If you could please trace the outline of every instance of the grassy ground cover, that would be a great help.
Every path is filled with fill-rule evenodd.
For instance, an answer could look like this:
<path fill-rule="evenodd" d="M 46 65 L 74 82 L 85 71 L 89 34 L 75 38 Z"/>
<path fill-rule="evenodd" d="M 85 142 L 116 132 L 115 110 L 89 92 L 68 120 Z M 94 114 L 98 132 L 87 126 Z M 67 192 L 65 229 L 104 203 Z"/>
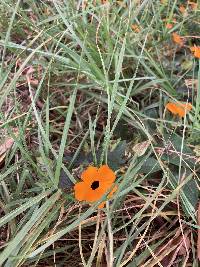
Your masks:
<path fill-rule="evenodd" d="M 121 1 L 91 0 L 0 0 L 0 200 L 0 266 L 10 267 L 21 266 L 88 266 L 146 267 L 199 266 L 200 252 L 200 210 L 198 217 L 200 158 L 200 3 L 196 1 L 148 0 L 125 0 Z M 78 189 L 79 198 L 75 193 L 74 185 L 79 183 L 89 166 L 94 166 L 100 170 L 106 164 L 113 175 L 108 170 L 101 174 L 104 180 L 112 179 L 111 186 L 108 190 L 104 188 L 97 201 L 90 201 L 89 196 L 84 195 L 86 201 L 80 201 L 84 192 Z M 98 187 L 96 179 L 96 175 L 92 181 Z M 98 208 L 104 200 L 104 207 Z"/>

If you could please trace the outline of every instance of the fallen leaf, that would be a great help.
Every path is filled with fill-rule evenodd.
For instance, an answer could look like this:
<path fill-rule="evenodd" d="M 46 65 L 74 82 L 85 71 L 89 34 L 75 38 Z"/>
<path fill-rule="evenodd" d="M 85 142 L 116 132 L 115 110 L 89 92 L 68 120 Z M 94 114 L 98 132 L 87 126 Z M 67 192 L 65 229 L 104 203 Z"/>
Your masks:
<path fill-rule="evenodd" d="M 0 148 L 0 163 L 5 159 L 6 155 L 6 154 L 11 148 L 14 143 L 14 139 L 11 137 L 7 137 L 5 138 L 1 141 Z M 18 133 L 15 129 L 14 131 L 16 136 L 18 135 Z"/>
<path fill-rule="evenodd" d="M 188 6 L 189 4 L 192 9 L 193 10 L 197 10 L 198 6 L 198 3 L 193 2 L 189 1 L 188 2 Z"/>
<path fill-rule="evenodd" d="M 149 141 L 151 140 L 147 140 L 147 141 L 142 142 L 135 145 L 134 146 L 132 149 L 135 154 L 139 157 L 143 155 L 144 155 L 148 148 L 151 142 Z"/>
<path fill-rule="evenodd" d="M 148 261 L 143 265 L 141 266 L 150 267 L 157 266 L 156 263 L 158 263 L 158 258 L 161 265 L 161 266 L 166 267 L 170 267 L 174 266 L 174 261 L 176 261 L 179 248 L 180 244 L 181 246 L 182 239 L 181 232 L 179 229 L 176 233 L 169 241 L 162 245 L 158 247 L 156 252 L 155 253 L 156 257 L 151 259 Z"/>
<path fill-rule="evenodd" d="M 181 245 L 179 249 L 178 255 L 184 255 L 184 257 L 187 253 L 188 250 L 189 252 L 190 246 L 191 246 L 189 237 L 186 235 L 184 235 Z"/>
<path fill-rule="evenodd" d="M 14 142 L 14 139 L 12 138 L 7 138 L 1 146 L 0 144 L 0 155 L 1 155 L 8 151 L 12 146 Z"/>

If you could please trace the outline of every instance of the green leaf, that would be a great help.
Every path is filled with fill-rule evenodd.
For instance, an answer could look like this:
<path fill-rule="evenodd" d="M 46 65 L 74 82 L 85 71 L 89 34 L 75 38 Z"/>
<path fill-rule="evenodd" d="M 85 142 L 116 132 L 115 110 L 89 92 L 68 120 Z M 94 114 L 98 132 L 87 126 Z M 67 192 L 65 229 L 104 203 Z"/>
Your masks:
<path fill-rule="evenodd" d="M 144 163 L 141 168 L 140 171 L 143 173 L 154 173 L 161 170 L 161 167 L 156 159 L 152 157 L 149 157 Z"/>
<path fill-rule="evenodd" d="M 114 170 L 118 170 L 120 167 L 121 166 L 125 163 L 124 154 L 125 156 L 125 150 L 127 146 L 126 141 L 121 141 L 116 147 L 113 151 L 109 152 L 108 153 L 108 159 L 107 157 L 109 167 L 113 169 Z"/>
<path fill-rule="evenodd" d="M 170 183 L 168 184 L 169 188 L 177 188 L 177 187 L 181 182 L 185 182 L 185 183 L 180 190 L 181 205 L 183 209 L 185 214 L 189 217 L 192 217 L 195 221 L 195 215 L 196 207 L 199 197 L 199 191 L 197 181 L 195 181 L 194 177 L 192 172 L 188 171 L 188 168 L 187 171 L 181 173 L 181 181 L 179 181 L 179 175 L 178 171 L 174 170 L 173 171 L 169 177 L 170 179 Z M 184 177 L 184 181 L 183 179 Z"/>
<path fill-rule="evenodd" d="M 119 169 L 121 165 L 125 163 L 124 157 L 125 153 L 125 150 L 127 146 L 126 141 L 120 141 L 117 145 L 113 150 L 108 152 L 108 165 L 114 170 L 115 170 Z M 72 167 L 75 168 L 79 167 L 81 165 L 86 165 L 86 166 L 93 163 L 93 156 L 91 152 L 87 154 L 83 152 L 80 152 L 76 159 L 75 159 L 73 164 Z M 97 164 L 100 164 L 100 160 L 102 151 L 102 147 L 101 149 L 97 150 L 96 154 L 97 160 Z M 69 155 L 64 157 L 64 161 L 66 162 L 70 162 L 72 158 L 72 155 Z"/>
<path fill-rule="evenodd" d="M 199 197 L 199 190 L 196 182 L 194 181 L 196 180 L 191 179 L 191 180 L 187 182 L 188 183 L 184 185 L 183 190 L 184 193 L 188 200 L 194 208 L 195 210 L 196 208 L 196 207 Z"/>
<path fill-rule="evenodd" d="M 60 177 L 59 182 L 59 188 L 68 189 L 73 188 L 71 187 L 75 184 L 74 183 L 73 184 L 69 177 L 63 169 L 61 169 Z"/>
<path fill-rule="evenodd" d="M 188 164 L 193 170 L 195 165 L 197 168 L 197 164 L 196 160 L 195 155 L 191 149 L 185 144 L 185 142 L 186 141 L 182 142 L 182 137 L 176 134 L 171 135 L 169 134 L 164 134 L 164 138 L 165 140 L 163 148 L 165 148 L 166 152 L 164 152 L 161 158 L 163 160 L 167 161 L 172 164 L 178 166 L 180 166 L 180 157 L 182 157 L 181 165 L 184 167 L 188 167 Z"/>
<path fill-rule="evenodd" d="M 116 137 L 121 139 L 122 140 L 126 140 L 130 141 L 133 139 L 135 132 L 135 128 L 134 131 L 130 129 L 130 125 L 128 125 L 128 124 L 125 120 L 121 119 L 120 119 L 116 127 L 115 126 L 114 134 Z"/>

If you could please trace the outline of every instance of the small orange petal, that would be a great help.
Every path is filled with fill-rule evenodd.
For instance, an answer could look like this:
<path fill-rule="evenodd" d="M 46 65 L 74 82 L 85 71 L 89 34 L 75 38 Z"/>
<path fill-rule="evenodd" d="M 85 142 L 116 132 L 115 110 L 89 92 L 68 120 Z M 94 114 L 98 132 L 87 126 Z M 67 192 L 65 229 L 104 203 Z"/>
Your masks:
<path fill-rule="evenodd" d="M 173 28 L 173 24 L 171 23 L 167 23 L 166 26 L 167 29 L 172 29 Z"/>
<path fill-rule="evenodd" d="M 93 166 L 89 166 L 81 175 L 81 179 L 85 182 L 89 184 L 92 182 L 90 181 L 93 181 L 95 177 L 96 177 L 98 172 L 98 168 Z"/>
<path fill-rule="evenodd" d="M 167 108 L 170 112 L 174 113 L 176 110 L 176 104 L 174 103 L 167 103 L 165 107 L 166 107 L 166 110 Z"/>
<path fill-rule="evenodd" d="M 190 111 L 192 108 L 192 104 L 190 103 L 186 103 L 181 105 L 183 105 L 183 107 L 187 110 L 185 111 Z"/>
<path fill-rule="evenodd" d="M 193 52 L 194 56 L 195 57 L 200 59 L 200 46 L 192 46 L 194 47 L 190 47 L 191 52 Z"/>
<path fill-rule="evenodd" d="M 136 24 L 132 24 L 131 26 L 132 30 L 136 32 L 137 33 L 141 32 L 140 31 L 140 29 L 138 25 Z"/>
<path fill-rule="evenodd" d="M 108 195 L 108 199 L 110 199 L 117 190 L 118 188 L 118 186 L 114 186 L 114 187 Z M 104 208 L 106 202 L 104 201 L 97 207 L 101 209 L 102 208 Z"/>
<path fill-rule="evenodd" d="M 197 47 L 195 50 L 194 55 L 195 57 L 200 59 L 200 47 Z"/>
<path fill-rule="evenodd" d="M 117 191 L 118 187 L 116 184 L 113 189 L 111 191 L 108 196 L 108 198 L 111 198 L 116 191 Z"/>
<path fill-rule="evenodd" d="M 106 191 L 105 192 L 104 188 L 99 187 L 98 189 L 94 190 L 93 191 L 90 187 L 87 192 L 87 196 L 85 198 L 86 201 L 90 202 L 94 202 L 100 200 L 102 198 Z"/>
<path fill-rule="evenodd" d="M 186 111 L 183 109 L 179 107 L 177 107 L 177 115 L 181 118 L 183 118 L 185 115 Z"/>
<path fill-rule="evenodd" d="M 80 201 L 86 200 L 85 197 L 87 195 L 88 189 L 87 185 L 83 182 L 78 182 L 80 183 L 76 183 L 74 187 L 75 194 L 75 198 Z"/>
<path fill-rule="evenodd" d="M 178 34 L 175 32 L 173 33 L 172 34 L 172 38 L 175 43 L 181 46 L 185 45 L 184 44 L 184 42 L 183 37 L 182 37 Z"/>
<path fill-rule="evenodd" d="M 99 210 L 100 209 L 104 208 L 104 207 L 106 203 L 104 200 L 102 203 L 98 205 Z"/>
<path fill-rule="evenodd" d="M 184 117 L 186 113 L 192 109 L 192 105 L 189 103 L 169 103 L 166 105 L 166 109 L 168 109 L 172 114 L 177 115 L 180 117 Z"/>

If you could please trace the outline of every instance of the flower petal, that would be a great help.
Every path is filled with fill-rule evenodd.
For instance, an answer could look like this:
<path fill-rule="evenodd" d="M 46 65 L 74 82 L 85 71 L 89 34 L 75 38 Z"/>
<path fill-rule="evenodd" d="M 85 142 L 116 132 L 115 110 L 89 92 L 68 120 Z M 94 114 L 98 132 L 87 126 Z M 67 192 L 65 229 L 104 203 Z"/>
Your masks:
<path fill-rule="evenodd" d="M 165 108 L 171 112 L 171 113 L 176 114 L 177 114 L 176 109 L 176 104 L 174 103 L 167 103 L 165 107 L 167 107 Z"/>
<path fill-rule="evenodd" d="M 116 191 L 117 191 L 118 187 L 116 184 L 113 189 L 111 191 L 108 196 L 108 198 L 111 198 Z"/>
<path fill-rule="evenodd" d="M 177 115 L 180 117 L 184 117 L 186 113 L 192 109 L 192 105 L 189 103 L 168 103 L 166 106 L 166 107 L 172 114 Z"/>
<path fill-rule="evenodd" d="M 104 201 L 98 205 L 99 210 L 100 209 L 104 208 L 104 207 L 106 203 L 106 201 Z"/>
<path fill-rule="evenodd" d="M 98 172 L 98 168 L 93 166 L 89 166 L 81 175 L 81 178 L 85 183 L 90 184 L 91 182 L 97 180 L 95 179 L 96 177 Z"/>
<path fill-rule="evenodd" d="M 78 182 L 80 183 L 75 184 L 74 188 L 75 194 L 75 198 L 80 201 L 86 200 L 86 198 L 88 190 L 88 185 L 83 182 Z"/>
<path fill-rule="evenodd" d="M 108 198 L 112 196 L 112 195 L 116 190 L 116 186 L 109 194 L 109 190 L 111 189 L 114 181 L 115 181 L 116 177 L 115 173 L 106 165 L 102 165 L 99 169 L 95 167 L 91 166 L 90 166 L 82 173 L 81 178 L 83 181 L 78 183 L 74 186 L 75 196 L 76 200 L 82 201 L 84 200 L 89 202 L 92 203 L 99 200 L 103 197 L 105 193 L 108 193 Z M 93 182 L 99 182 L 97 189 L 93 187 Z M 99 206 L 103 207 L 103 203 L 102 202 Z"/>
<path fill-rule="evenodd" d="M 183 37 L 181 37 L 178 33 L 174 32 L 172 34 L 172 38 L 175 43 L 181 46 L 185 45 L 184 44 L 184 40 Z"/>
<path fill-rule="evenodd" d="M 86 201 L 90 202 L 94 202 L 100 200 L 103 196 L 105 192 L 104 189 L 100 188 L 99 188 L 95 190 L 93 190 L 90 188 L 87 193 L 87 195 L 85 199 L 86 199 Z"/>
<path fill-rule="evenodd" d="M 114 187 L 108 195 L 108 199 L 110 199 L 117 190 L 118 188 L 118 186 L 114 186 Z M 106 201 L 104 201 L 100 204 L 99 204 L 98 208 L 100 209 L 104 208 Z"/>
<path fill-rule="evenodd" d="M 94 202 L 99 200 L 107 193 L 109 193 L 108 195 L 108 199 L 112 197 L 113 193 L 114 194 L 118 187 L 116 186 L 110 191 L 112 192 L 109 192 L 109 189 L 111 189 L 111 186 L 105 186 L 105 184 L 100 184 L 100 187 L 99 188 L 95 190 L 89 189 L 87 192 L 87 196 L 85 198 L 86 201 L 90 202 Z"/>
<path fill-rule="evenodd" d="M 190 47 L 191 52 L 195 53 L 194 54 L 194 57 L 199 58 L 200 58 L 200 46 L 192 46 L 194 47 Z"/>
<path fill-rule="evenodd" d="M 190 111 L 192 108 L 192 107 L 191 103 L 183 103 L 185 104 L 180 103 L 180 104 L 186 111 Z"/>
<path fill-rule="evenodd" d="M 98 175 L 99 181 L 100 181 L 106 184 L 111 185 L 113 185 L 111 184 L 115 181 L 116 177 L 115 173 L 111 170 L 113 169 L 110 169 L 108 165 L 102 165 L 98 170 Z"/>

